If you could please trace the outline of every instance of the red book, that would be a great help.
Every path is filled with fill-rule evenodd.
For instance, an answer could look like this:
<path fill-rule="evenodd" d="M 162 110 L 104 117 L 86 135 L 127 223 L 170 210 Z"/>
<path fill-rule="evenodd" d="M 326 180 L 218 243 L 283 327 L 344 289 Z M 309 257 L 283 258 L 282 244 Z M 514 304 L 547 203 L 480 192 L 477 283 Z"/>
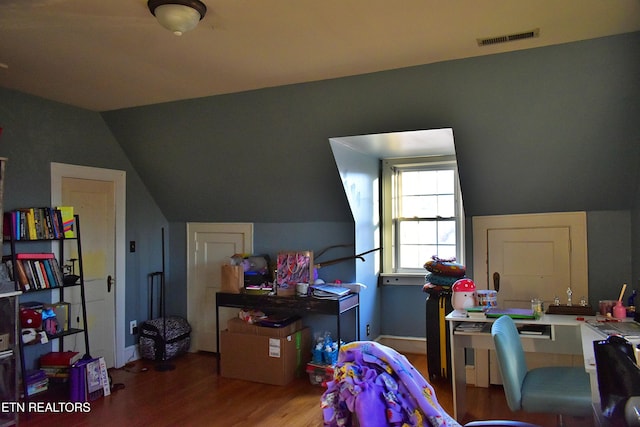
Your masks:
<path fill-rule="evenodd" d="M 69 351 L 65 351 L 63 352 L 50 352 L 40 357 L 40 366 L 55 366 L 68 367 L 72 365 L 79 360 L 81 356 L 79 352 Z"/>
<path fill-rule="evenodd" d="M 37 259 L 50 259 L 55 257 L 53 253 L 19 253 L 17 254 L 16 255 L 16 259 L 21 259 L 19 260 L 26 259 L 32 260 Z"/>

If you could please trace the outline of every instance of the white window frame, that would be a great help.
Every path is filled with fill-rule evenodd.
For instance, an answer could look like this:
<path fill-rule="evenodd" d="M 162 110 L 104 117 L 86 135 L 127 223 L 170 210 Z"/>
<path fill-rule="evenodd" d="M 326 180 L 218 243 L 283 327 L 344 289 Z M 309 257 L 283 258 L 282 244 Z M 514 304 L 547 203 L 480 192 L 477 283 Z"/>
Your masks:
<path fill-rule="evenodd" d="M 382 237 L 383 247 L 382 284 L 397 284 L 401 285 L 424 284 L 424 276 L 426 272 L 421 265 L 413 269 L 396 269 L 396 261 L 397 257 L 396 250 L 397 245 L 394 233 L 394 185 L 395 173 L 398 168 L 419 170 L 454 169 L 455 178 L 456 245 L 456 261 L 464 264 L 464 240 L 465 218 L 458 176 L 457 162 L 455 156 L 435 156 L 431 157 L 399 158 L 382 160 Z"/>

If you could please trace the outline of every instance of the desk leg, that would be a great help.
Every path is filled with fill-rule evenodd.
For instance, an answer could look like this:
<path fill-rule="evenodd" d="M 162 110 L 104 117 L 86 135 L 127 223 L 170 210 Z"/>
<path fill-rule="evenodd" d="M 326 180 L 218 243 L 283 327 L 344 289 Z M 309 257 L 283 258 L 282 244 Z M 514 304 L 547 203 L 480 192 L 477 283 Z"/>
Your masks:
<path fill-rule="evenodd" d="M 359 341 L 360 341 L 360 319 L 359 306 L 358 304 L 355 308 L 356 312 L 356 340 Z"/>
<path fill-rule="evenodd" d="M 340 348 L 341 342 L 341 317 L 343 313 L 338 313 L 337 318 L 337 337 L 338 349 Z"/>
<path fill-rule="evenodd" d="M 457 338 L 454 334 L 454 325 L 450 323 L 450 337 L 451 355 L 450 353 L 452 370 L 452 387 L 454 414 L 454 418 L 459 421 L 460 421 L 466 412 L 466 381 L 465 358 L 465 348 L 463 343 L 457 342 Z"/>
<path fill-rule="evenodd" d="M 216 297 L 216 340 L 217 362 L 217 374 L 220 375 L 221 369 L 220 359 L 221 359 L 220 345 L 219 338 L 219 306 Z"/>

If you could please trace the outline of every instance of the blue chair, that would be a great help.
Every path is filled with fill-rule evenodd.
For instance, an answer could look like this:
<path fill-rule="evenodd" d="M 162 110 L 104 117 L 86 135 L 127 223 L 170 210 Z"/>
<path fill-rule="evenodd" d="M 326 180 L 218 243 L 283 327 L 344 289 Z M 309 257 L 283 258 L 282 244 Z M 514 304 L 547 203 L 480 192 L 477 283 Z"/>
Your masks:
<path fill-rule="evenodd" d="M 502 316 L 493 323 L 491 331 L 496 351 L 499 368 L 503 381 L 503 386 L 509 408 L 513 411 L 522 410 L 526 412 L 549 413 L 556 414 L 558 419 L 558 425 L 563 425 L 562 415 L 577 416 L 590 416 L 593 412 L 589 376 L 583 367 L 544 367 L 528 370 L 522 345 L 517 328 L 513 320 L 508 316 Z"/>

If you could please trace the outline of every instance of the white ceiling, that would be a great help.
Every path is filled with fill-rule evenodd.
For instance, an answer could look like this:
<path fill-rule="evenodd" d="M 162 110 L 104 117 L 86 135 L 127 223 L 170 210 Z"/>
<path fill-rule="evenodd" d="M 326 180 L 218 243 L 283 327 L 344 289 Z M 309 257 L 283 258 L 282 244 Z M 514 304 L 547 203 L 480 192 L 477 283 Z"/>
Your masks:
<path fill-rule="evenodd" d="M 434 129 L 398 132 L 331 138 L 331 142 L 339 143 L 355 151 L 382 159 L 409 157 L 438 156 L 455 156 L 455 147 L 452 128 L 443 128 L 441 129 Z"/>
<path fill-rule="evenodd" d="M 456 59 L 570 42 L 640 30 L 640 0 L 400 0 L 204 0 L 209 11 L 195 30 L 178 37 L 161 27 L 150 13 L 144 0 L 0 0 L 0 86 L 96 111 L 102 111 L 360 74 Z M 540 37 L 479 48 L 476 39 L 529 31 L 540 28 Z"/>

